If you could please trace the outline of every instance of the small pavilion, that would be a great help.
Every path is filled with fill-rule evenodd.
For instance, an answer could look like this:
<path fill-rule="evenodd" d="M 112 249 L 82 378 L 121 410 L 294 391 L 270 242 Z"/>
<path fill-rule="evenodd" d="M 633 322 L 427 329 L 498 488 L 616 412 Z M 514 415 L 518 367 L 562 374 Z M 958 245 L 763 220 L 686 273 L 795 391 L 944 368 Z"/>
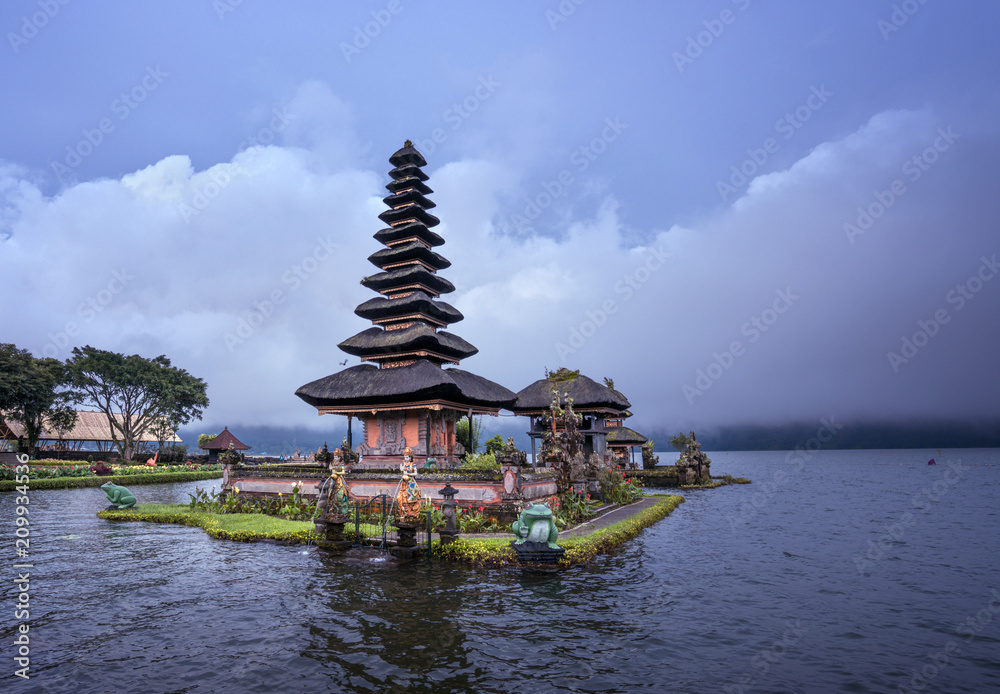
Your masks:
<path fill-rule="evenodd" d="M 536 460 L 536 440 L 542 437 L 541 417 L 549 413 L 555 395 L 564 404 L 571 399 L 574 412 L 584 418 L 577 430 L 584 435 L 583 453 L 588 456 L 593 452 L 604 457 L 606 450 L 607 421 L 621 421 L 622 416 L 631 406 L 628 400 L 610 385 L 601 385 L 578 372 L 562 368 L 533 383 L 517 393 L 515 402 L 511 409 L 515 414 L 529 417 L 530 423 L 529 435 L 532 447 L 532 461 Z"/>
<path fill-rule="evenodd" d="M 630 467 L 636 467 L 635 447 L 645 445 L 649 439 L 642 434 L 623 425 L 624 419 L 631 417 L 631 412 L 625 410 L 619 418 L 608 417 L 605 421 L 605 425 L 607 432 L 605 436 L 607 449 L 611 459 L 621 458 L 629 462 Z"/>
<path fill-rule="evenodd" d="M 243 451 L 250 450 L 251 447 L 244 444 L 240 441 L 230 432 L 229 433 L 227 425 L 222 432 L 206 443 L 198 448 L 208 451 L 209 459 L 210 463 L 216 461 L 220 452 L 229 449 L 230 443 L 233 443 L 235 451 Z"/>
<path fill-rule="evenodd" d="M 341 350 L 368 363 L 351 367 L 301 386 L 295 393 L 319 413 L 347 415 L 349 431 L 352 418 L 357 417 L 363 423 L 362 440 L 353 450 L 362 456 L 358 468 L 398 468 L 408 447 L 417 463 L 435 462 L 440 467 L 454 467 L 466 450 L 455 438 L 456 423 L 463 415 L 486 414 L 495 416 L 514 401 L 514 394 L 505 387 L 455 366 L 478 351 L 472 344 L 443 329 L 465 318 L 456 308 L 440 300 L 441 295 L 455 291 L 454 285 L 437 273 L 452 264 L 433 249 L 446 243 L 432 228 L 441 222 L 427 211 L 436 205 L 425 196 L 433 193 L 421 168 L 427 163 L 409 140 L 391 156 L 389 195 L 383 199 L 388 208 L 378 218 L 389 225 L 373 236 L 385 246 L 367 259 L 381 271 L 362 279 L 362 285 L 380 294 L 356 307 L 355 314 L 371 322 L 373 326 L 338 344 Z"/>

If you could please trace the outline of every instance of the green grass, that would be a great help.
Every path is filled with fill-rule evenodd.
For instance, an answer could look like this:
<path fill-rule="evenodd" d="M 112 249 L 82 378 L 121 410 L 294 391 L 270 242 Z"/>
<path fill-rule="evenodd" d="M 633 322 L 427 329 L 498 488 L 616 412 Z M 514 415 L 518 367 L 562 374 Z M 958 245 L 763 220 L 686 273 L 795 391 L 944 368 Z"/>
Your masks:
<path fill-rule="evenodd" d="M 310 521 L 292 521 L 262 514 L 220 514 L 193 510 L 184 504 L 138 504 L 130 509 L 120 510 L 103 510 L 97 514 L 100 518 L 116 521 L 139 521 L 178 524 L 202 528 L 213 538 L 246 542 L 267 539 L 296 543 L 306 542 L 313 525 Z"/>
<path fill-rule="evenodd" d="M 109 481 L 122 486 L 131 485 L 195 481 L 220 478 L 224 475 L 221 470 L 168 473 L 154 473 L 130 475 L 118 475 L 87 477 L 61 477 L 30 480 L 28 486 L 30 490 L 98 487 Z M 13 491 L 19 484 L 14 480 L 1 480 L 0 485 L 0 492 Z"/>

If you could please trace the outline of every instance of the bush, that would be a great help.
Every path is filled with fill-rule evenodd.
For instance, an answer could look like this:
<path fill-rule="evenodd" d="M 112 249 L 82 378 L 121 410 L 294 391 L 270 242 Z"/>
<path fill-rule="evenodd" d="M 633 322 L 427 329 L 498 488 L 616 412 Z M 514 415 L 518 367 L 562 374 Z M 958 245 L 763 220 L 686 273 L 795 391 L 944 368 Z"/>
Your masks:
<path fill-rule="evenodd" d="M 502 452 L 505 446 L 505 442 L 500 435 L 495 435 L 486 441 L 485 446 L 485 452 L 495 457 L 498 453 Z"/>
<path fill-rule="evenodd" d="M 499 470 L 500 467 L 493 454 L 488 453 L 484 454 L 471 454 L 467 456 L 465 461 L 459 467 L 459 469 L 468 470 Z"/>

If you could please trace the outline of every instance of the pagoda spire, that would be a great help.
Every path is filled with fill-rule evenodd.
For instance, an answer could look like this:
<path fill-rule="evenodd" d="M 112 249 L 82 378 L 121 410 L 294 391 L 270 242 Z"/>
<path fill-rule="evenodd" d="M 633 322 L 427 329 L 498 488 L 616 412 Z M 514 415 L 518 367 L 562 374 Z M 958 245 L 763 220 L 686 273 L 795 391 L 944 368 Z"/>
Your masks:
<path fill-rule="evenodd" d="M 418 359 L 425 359 L 438 366 L 447 363 L 455 364 L 479 352 L 472 344 L 442 329 L 463 319 L 462 314 L 449 304 L 439 300 L 440 295 L 454 291 L 455 285 L 437 273 L 452 264 L 432 249 L 444 244 L 444 239 L 431 229 L 441 222 L 427 211 L 437 206 L 428 197 L 433 191 L 425 182 L 429 177 L 421 170 L 427 163 L 409 140 L 388 159 L 394 167 L 389 173 L 392 180 L 386 187 L 390 194 L 383 199 L 388 208 L 378 216 L 389 225 L 373 236 L 385 246 L 367 259 L 381 271 L 363 279 L 362 284 L 381 295 L 359 305 L 354 313 L 373 322 L 374 326 L 340 343 L 339 347 L 347 353 L 378 364 L 383 369 L 413 364 Z"/>

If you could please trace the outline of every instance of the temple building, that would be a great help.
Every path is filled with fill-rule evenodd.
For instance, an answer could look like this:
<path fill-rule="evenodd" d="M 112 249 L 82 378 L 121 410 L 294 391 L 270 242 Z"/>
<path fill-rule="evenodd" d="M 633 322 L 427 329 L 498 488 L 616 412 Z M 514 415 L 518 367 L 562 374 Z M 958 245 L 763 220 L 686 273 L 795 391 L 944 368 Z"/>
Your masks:
<path fill-rule="evenodd" d="M 635 448 L 645 445 L 649 439 L 642 434 L 623 425 L 624 419 L 632 416 L 630 411 L 626 411 L 616 418 L 610 417 L 605 419 L 606 435 L 605 435 L 607 451 L 612 460 L 621 459 L 628 462 L 629 467 L 635 467 L 637 463 L 635 453 Z"/>
<path fill-rule="evenodd" d="M 510 409 L 516 414 L 529 417 L 530 423 L 529 435 L 532 442 L 532 461 L 536 460 L 536 442 L 543 434 L 541 420 L 542 416 L 549 413 L 554 397 L 558 397 L 561 406 L 571 399 L 574 412 L 584 418 L 577 430 L 584 435 L 583 451 L 588 457 L 592 452 L 604 457 L 606 450 L 607 420 L 621 421 L 623 414 L 632 406 L 624 396 L 613 388 L 613 383 L 602 385 L 577 372 L 562 368 L 533 383 L 517 393 L 515 403 Z"/>
<path fill-rule="evenodd" d="M 427 211 L 436 205 L 425 196 L 433 193 L 421 168 L 427 165 L 423 156 L 408 142 L 388 159 L 393 166 L 384 201 L 389 208 L 378 216 L 388 226 L 373 236 L 385 246 L 367 259 L 381 271 L 363 279 L 362 284 L 380 295 L 358 305 L 354 313 L 374 325 L 339 344 L 341 350 L 368 363 L 348 368 L 302 386 L 295 393 L 321 414 L 342 414 L 362 421 L 362 442 L 353 448 L 361 457 L 360 467 L 397 467 L 408 447 L 418 463 L 433 460 L 440 467 L 454 466 L 465 451 L 455 438 L 455 424 L 463 415 L 496 414 L 503 408 L 509 408 L 515 399 L 513 391 L 472 373 L 453 367 L 479 351 L 460 337 L 443 329 L 463 319 L 461 312 L 438 298 L 456 288 L 437 273 L 451 266 L 449 261 L 432 249 L 442 246 L 445 240 L 431 229 L 441 222 Z"/>

